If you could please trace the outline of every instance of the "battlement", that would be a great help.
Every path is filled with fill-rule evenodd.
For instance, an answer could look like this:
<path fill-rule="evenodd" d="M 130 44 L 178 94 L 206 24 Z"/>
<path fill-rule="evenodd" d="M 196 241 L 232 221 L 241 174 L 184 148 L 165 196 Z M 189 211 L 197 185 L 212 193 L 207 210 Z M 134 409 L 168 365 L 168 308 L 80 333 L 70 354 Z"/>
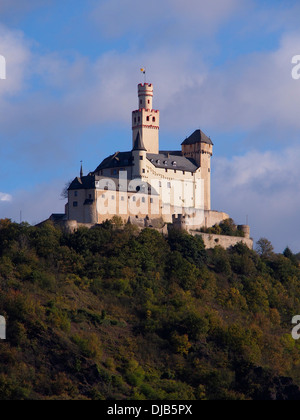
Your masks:
<path fill-rule="evenodd" d="M 145 87 L 143 88 L 148 87 L 153 88 L 153 87 L 152 83 L 141 83 L 137 86 L 140 88 L 141 87 Z"/>
<path fill-rule="evenodd" d="M 135 114 L 141 112 L 143 110 L 147 112 L 159 113 L 159 110 L 152 109 L 148 108 L 147 109 L 141 108 L 138 109 L 133 111 L 132 113 Z"/>

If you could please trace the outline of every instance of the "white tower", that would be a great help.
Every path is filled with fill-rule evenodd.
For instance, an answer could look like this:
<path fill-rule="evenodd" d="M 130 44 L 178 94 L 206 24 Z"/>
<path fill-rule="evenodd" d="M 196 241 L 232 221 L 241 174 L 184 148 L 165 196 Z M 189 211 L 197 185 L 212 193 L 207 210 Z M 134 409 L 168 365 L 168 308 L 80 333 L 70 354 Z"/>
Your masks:
<path fill-rule="evenodd" d="M 138 87 L 138 110 L 132 112 L 132 128 L 133 134 L 132 143 L 134 149 L 135 142 L 139 131 L 147 152 L 157 154 L 159 153 L 159 111 L 152 109 L 153 91 L 153 85 L 146 83 L 144 84 L 139 84 Z"/>

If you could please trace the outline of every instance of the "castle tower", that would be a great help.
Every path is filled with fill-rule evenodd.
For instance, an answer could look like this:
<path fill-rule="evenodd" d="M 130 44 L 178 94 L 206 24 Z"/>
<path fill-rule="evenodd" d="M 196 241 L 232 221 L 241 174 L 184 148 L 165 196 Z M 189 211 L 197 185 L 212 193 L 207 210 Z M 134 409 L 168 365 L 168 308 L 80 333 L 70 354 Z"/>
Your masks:
<path fill-rule="evenodd" d="M 132 139 L 133 149 L 139 131 L 145 147 L 147 152 L 157 154 L 159 153 L 159 111 L 153 109 L 152 105 L 153 95 L 153 85 L 147 83 L 143 84 L 138 84 L 138 109 L 132 112 Z"/>
<path fill-rule="evenodd" d="M 211 158 L 213 154 L 213 144 L 210 138 L 205 135 L 199 128 L 189 137 L 182 143 L 182 153 L 186 158 L 190 158 L 194 160 L 201 169 L 201 177 L 204 181 L 204 210 L 211 210 Z"/>

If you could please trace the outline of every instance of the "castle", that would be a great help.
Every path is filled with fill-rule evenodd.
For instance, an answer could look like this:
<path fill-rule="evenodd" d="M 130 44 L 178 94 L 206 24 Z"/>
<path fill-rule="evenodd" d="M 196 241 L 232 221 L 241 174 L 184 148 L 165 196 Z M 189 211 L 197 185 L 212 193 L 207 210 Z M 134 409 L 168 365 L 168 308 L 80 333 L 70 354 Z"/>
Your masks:
<path fill-rule="evenodd" d="M 152 227 L 158 229 L 166 229 L 167 223 L 175 228 L 187 230 L 191 233 L 199 232 L 200 227 L 209 228 L 229 218 L 229 214 L 211 210 L 211 158 L 213 154 L 213 142 L 199 129 L 195 131 L 181 143 L 181 150 L 171 151 L 161 151 L 159 147 L 159 133 L 160 111 L 153 109 L 153 85 L 149 83 L 138 84 L 138 108 L 132 112 L 132 147 L 130 151 L 122 152 L 117 151 L 112 155 L 104 159 L 94 171 L 84 177 L 81 165 L 80 176 L 75 178 L 70 185 L 68 191 L 68 201 L 66 205 L 64 215 L 53 215 L 49 218 L 58 223 L 63 223 L 70 230 L 75 230 L 78 226 L 82 225 L 91 227 L 115 216 L 119 216 L 125 223 L 131 223 L 143 227 Z M 225 238 L 212 238 L 212 235 L 202 234 L 207 246 L 211 247 L 220 244 L 228 247 L 228 239 L 224 243 Z M 242 240 L 249 246 L 253 246 L 248 227 L 242 226 L 246 238 L 236 238 L 236 242 Z M 233 244 L 234 239 L 232 237 L 229 242 Z"/>

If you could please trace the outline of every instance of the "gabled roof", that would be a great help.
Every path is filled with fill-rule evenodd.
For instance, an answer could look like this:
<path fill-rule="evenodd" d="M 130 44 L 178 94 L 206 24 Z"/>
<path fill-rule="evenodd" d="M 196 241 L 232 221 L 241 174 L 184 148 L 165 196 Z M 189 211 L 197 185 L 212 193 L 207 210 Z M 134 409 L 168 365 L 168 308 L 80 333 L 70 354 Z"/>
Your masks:
<path fill-rule="evenodd" d="M 205 135 L 199 128 L 198 130 L 194 131 L 194 133 L 187 138 L 187 139 L 182 142 L 182 145 L 190 145 L 198 143 L 204 143 L 208 144 L 213 145 L 213 144 L 210 138 Z"/>
<path fill-rule="evenodd" d="M 168 169 L 185 171 L 194 173 L 198 169 L 198 165 L 193 159 L 187 158 L 181 155 L 175 154 L 177 155 L 172 155 L 168 153 L 164 153 L 154 154 L 147 153 L 147 158 L 155 167 Z"/>
<path fill-rule="evenodd" d="M 94 172 L 95 173 L 99 172 L 100 170 L 112 168 L 124 167 L 128 166 L 132 166 L 132 156 L 131 152 L 116 152 L 115 154 L 108 157 L 104 159 Z"/>
<path fill-rule="evenodd" d="M 81 178 L 80 177 L 76 177 L 72 182 L 69 187 L 68 190 L 72 190 L 89 189 L 94 189 L 95 187 L 95 176 L 91 174 L 87 175 L 89 176 L 85 176 Z"/>
<path fill-rule="evenodd" d="M 133 150 L 133 151 L 137 150 L 135 151 L 141 150 L 146 151 L 146 148 L 145 147 L 139 131 L 138 132 L 134 145 Z"/>

